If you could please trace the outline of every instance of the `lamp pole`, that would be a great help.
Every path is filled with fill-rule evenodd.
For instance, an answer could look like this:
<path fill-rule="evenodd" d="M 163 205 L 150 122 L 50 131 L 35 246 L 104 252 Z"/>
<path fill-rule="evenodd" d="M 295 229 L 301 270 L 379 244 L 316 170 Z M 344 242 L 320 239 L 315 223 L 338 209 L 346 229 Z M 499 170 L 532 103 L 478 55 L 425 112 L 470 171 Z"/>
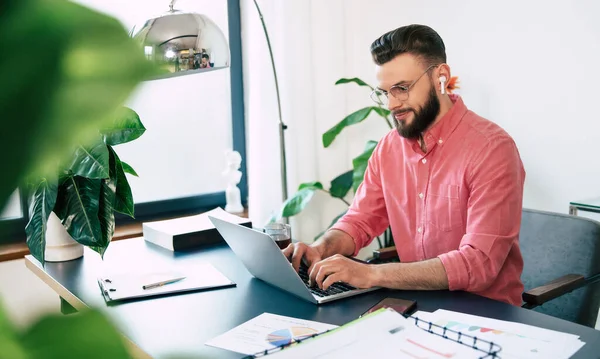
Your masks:
<path fill-rule="evenodd" d="M 269 37 L 262 13 L 256 0 L 253 0 L 259 15 L 265 35 L 268 47 L 274 76 L 279 118 L 279 137 L 281 168 L 282 201 L 286 201 L 288 197 L 287 178 L 287 166 L 285 144 L 285 131 L 287 127 L 282 119 L 282 115 L 280 97 L 277 75 L 273 54 Z M 288 223 L 287 222 L 287 218 L 283 219 Z"/>

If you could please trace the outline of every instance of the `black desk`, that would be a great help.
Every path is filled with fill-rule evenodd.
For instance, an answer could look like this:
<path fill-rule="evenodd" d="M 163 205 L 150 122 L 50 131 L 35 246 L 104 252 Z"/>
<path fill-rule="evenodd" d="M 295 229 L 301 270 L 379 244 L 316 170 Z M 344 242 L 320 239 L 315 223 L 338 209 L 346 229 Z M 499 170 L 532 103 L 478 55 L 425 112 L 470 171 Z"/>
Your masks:
<path fill-rule="evenodd" d="M 378 291 L 319 306 L 301 300 L 252 277 L 230 249 L 225 245 L 188 253 L 174 253 L 137 238 L 111 243 L 103 263 L 97 254 L 86 247 L 84 257 L 73 261 L 58 263 L 47 263 L 45 270 L 30 256 L 25 257 L 27 266 L 75 308 L 97 307 L 107 314 L 119 328 L 142 352 L 155 358 L 171 356 L 238 358 L 243 355 L 203 345 L 206 341 L 225 332 L 242 323 L 265 312 L 340 325 L 355 319 L 367 309 L 384 297 L 389 296 L 418 300 L 418 310 L 433 311 L 440 308 L 524 323 L 579 335 L 586 344 L 574 358 L 594 358 L 600 356 L 600 331 L 524 309 L 463 292 Z M 107 306 L 102 298 L 96 279 L 99 272 L 104 269 L 123 271 L 139 266 L 145 266 L 156 269 L 171 264 L 188 265 L 200 261 L 207 261 L 236 283 L 236 287 L 149 299 L 111 306 Z"/>

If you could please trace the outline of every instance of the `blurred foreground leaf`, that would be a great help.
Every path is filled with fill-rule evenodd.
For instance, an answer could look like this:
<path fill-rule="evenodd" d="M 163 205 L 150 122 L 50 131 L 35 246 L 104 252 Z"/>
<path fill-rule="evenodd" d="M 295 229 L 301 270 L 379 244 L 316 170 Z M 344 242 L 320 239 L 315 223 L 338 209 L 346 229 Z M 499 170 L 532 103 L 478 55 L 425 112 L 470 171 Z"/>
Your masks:
<path fill-rule="evenodd" d="M 76 145 L 88 142 L 124 103 L 137 84 L 154 73 L 155 69 L 145 58 L 138 45 L 116 19 L 64 0 L 4 0 L 0 14 L 0 112 L 2 116 L 2 129 L 0 133 L 0 152 L 11 155 L 5 156 L 3 176 L 0 176 L 0 207 L 4 204 L 25 173 L 35 171 L 43 174 L 53 169 L 58 162 L 72 153 Z"/>

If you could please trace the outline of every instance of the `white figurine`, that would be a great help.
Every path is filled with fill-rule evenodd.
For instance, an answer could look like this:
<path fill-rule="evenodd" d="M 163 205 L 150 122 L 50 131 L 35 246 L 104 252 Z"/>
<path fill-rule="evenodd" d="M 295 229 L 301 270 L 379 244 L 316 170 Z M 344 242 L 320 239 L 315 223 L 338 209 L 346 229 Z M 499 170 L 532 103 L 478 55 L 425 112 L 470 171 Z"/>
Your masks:
<path fill-rule="evenodd" d="M 238 170 L 240 168 L 242 159 L 240 153 L 236 151 L 228 150 L 226 153 L 227 167 L 223 173 L 223 174 L 227 181 L 226 196 L 226 202 L 225 211 L 232 213 L 241 213 L 244 209 L 241 203 L 241 195 L 240 190 L 237 186 L 241 180 L 242 172 Z"/>

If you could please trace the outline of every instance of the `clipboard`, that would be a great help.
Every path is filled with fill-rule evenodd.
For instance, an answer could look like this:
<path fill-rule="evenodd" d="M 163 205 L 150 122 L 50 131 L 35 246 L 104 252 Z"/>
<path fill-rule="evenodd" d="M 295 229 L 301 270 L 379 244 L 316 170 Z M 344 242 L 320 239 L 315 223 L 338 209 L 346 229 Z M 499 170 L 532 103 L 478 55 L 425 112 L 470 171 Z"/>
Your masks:
<path fill-rule="evenodd" d="M 183 293 L 187 292 L 236 286 L 236 283 L 232 281 L 215 268 L 214 266 L 208 263 L 203 263 L 184 270 L 178 269 L 173 269 L 161 270 L 137 273 L 116 273 L 96 278 L 105 302 L 111 303 L 135 299 L 152 297 L 162 295 Z"/>

